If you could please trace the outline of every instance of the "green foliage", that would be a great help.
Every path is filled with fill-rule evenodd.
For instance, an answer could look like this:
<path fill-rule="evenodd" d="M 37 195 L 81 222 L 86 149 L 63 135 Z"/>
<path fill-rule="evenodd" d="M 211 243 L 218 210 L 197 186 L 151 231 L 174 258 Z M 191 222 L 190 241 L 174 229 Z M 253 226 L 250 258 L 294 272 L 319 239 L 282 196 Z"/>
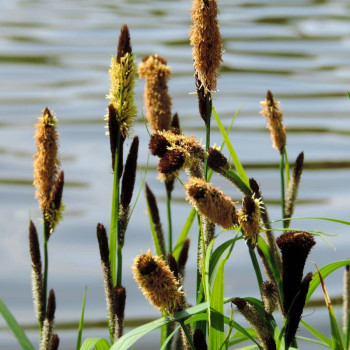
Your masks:
<path fill-rule="evenodd" d="M 85 305 L 86 301 L 87 287 L 85 287 L 83 299 L 82 305 L 81 314 L 80 320 L 78 328 L 78 334 L 77 339 L 76 350 L 79 350 L 81 346 L 81 342 L 83 329 L 84 323 L 84 317 Z"/>
<path fill-rule="evenodd" d="M 106 339 L 102 338 L 87 338 L 82 345 L 80 349 L 81 350 L 94 350 L 92 349 L 99 350 L 108 350 L 110 349 L 110 345 L 108 341 Z"/>

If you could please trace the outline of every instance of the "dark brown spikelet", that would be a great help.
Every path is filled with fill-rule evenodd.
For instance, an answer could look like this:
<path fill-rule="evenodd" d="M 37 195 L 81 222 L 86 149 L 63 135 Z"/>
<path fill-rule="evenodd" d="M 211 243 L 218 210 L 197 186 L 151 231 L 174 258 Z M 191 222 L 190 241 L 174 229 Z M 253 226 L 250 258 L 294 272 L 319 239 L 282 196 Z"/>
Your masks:
<path fill-rule="evenodd" d="M 285 217 L 287 218 L 291 218 L 293 214 L 296 200 L 298 193 L 299 186 L 302 172 L 303 170 L 304 158 L 304 154 L 302 151 L 298 156 L 296 160 L 292 175 L 288 186 L 287 191 L 285 202 Z M 286 227 L 289 227 L 290 221 L 291 220 L 286 220 Z"/>
<path fill-rule="evenodd" d="M 112 169 L 114 172 L 115 166 L 115 157 L 117 149 L 117 136 L 120 131 L 120 126 L 118 122 L 118 112 L 111 103 L 108 107 L 109 114 L 108 117 L 108 124 L 110 144 L 111 153 L 112 161 Z M 118 170 L 118 177 L 120 180 L 123 170 L 123 145 L 126 138 L 120 135 L 119 153 Z"/>
<path fill-rule="evenodd" d="M 208 118 L 207 115 L 206 103 L 205 90 L 203 85 L 196 75 L 195 76 L 195 81 L 197 94 L 198 102 L 198 106 L 200 115 L 205 123 L 207 123 Z M 208 92 L 209 94 L 211 93 L 209 92 Z"/>
<path fill-rule="evenodd" d="M 153 134 L 150 139 L 149 148 L 151 152 L 151 154 L 159 157 L 163 157 L 165 153 L 169 152 L 168 151 L 168 147 L 172 146 L 170 144 L 164 136 L 159 134 Z"/>
<path fill-rule="evenodd" d="M 179 272 L 183 277 L 184 275 L 185 266 L 187 262 L 189 249 L 190 243 L 190 239 L 186 239 L 186 240 L 181 250 L 178 261 Z"/>
<path fill-rule="evenodd" d="M 64 183 L 64 173 L 62 170 L 59 174 L 59 175 L 55 182 L 53 191 L 52 191 L 50 199 L 50 203 L 49 206 L 54 209 L 57 210 L 60 208 L 61 204 L 63 191 Z"/>
<path fill-rule="evenodd" d="M 109 265 L 109 251 L 108 240 L 106 230 L 104 226 L 100 223 L 98 223 L 97 226 L 97 236 L 99 245 L 100 255 L 102 262 Z"/>
<path fill-rule="evenodd" d="M 115 310 L 116 320 L 115 322 L 116 326 L 114 339 L 116 340 L 120 338 L 123 334 L 124 313 L 125 309 L 126 297 L 126 290 L 125 288 L 121 286 L 117 286 L 115 289 Z"/>
<path fill-rule="evenodd" d="M 180 122 L 179 118 L 178 113 L 175 113 L 172 118 L 171 123 L 171 131 L 176 134 L 180 134 L 181 132 Z"/>
<path fill-rule="evenodd" d="M 32 263 L 33 268 L 41 272 L 41 268 L 42 264 L 41 261 L 40 248 L 39 241 L 36 228 L 32 220 L 30 220 L 29 229 L 29 235 L 30 251 Z"/>
<path fill-rule="evenodd" d="M 55 294 L 53 289 L 51 289 L 49 293 L 47 307 L 46 317 L 49 322 L 52 323 L 54 319 L 56 307 L 56 303 Z"/>
<path fill-rule="evenodd" d="M 222 154 L 220 150 L 213 148 L 209 148 L 208 153 L 208 166 L 211 168 L 215 171 L 220 172 L 222 168 L 225 169 L 229 169 L 229 164 L 227 158 Z"/>
<path fill-rule="evenodd" d="M 208 348 L 206 342 L 205 337 L 203 333 L 200 329 L 196 329 L 193 335 L 193 341 L 195 349 L 196 350 L 207 350 Z"/>
<path fill-rule="evenodd" d="M 174 257 L 170 252 L 167 256 L 167 262 L 170 269 L 173 273 L 176 279 L 178 279 L 179 276 L 178 265 Z"/>
<path fill-rule="evenodd" d="M 132 54 L 132 50 L 130 36 L 129 30 L 127 25 L 125 24 L 124 24 L 121 29 L 120 35 L 119 38 L 117 54 L 116 61 L 117 59 L 117 63 L 120 63 L 121 58 L 127 53 Z"/>
<path fill-rule="evenodd" d="M 275 284 L 275 283 L 269 281 L 265 281 L 262 285 L 261 289 L 262 299 L 264 306 L 265 311 L 269 314 L 271 314 L 278 308 L 279 304 L 279 296 L 277 288 Z"/>
<path fill-rule="evenodd" d="M 59 346 L 59 344 L 60 340 L 58 335 L 57 334 L 53 334 L 52 337 L 51 342 L 51 346 L 50 350 L 58 350 Z"/>
<path fill-rule="evenodd" d="M 305 304 L 306 298 L 313 275 L 312 273 L 308 273 L 304 278 L 301 283 L 299 293 L 296 297 L 292 306 L 292 308 L 287 317 L 286 329 L 285 336 L 285 340 L 286 348 L 288 349 L 292 342 L 296 334 L 301 318 L 302 314 Z"/>
<path fill-rule="evenodd" d="M 124 173 L 122 181 L 121 198 L 120 204 L 126 209 L 130 204 L 133 192 L 135 181 L 136 175 L 137 163 L 139 143 L 139 137 L 135 136 L 131 145 L 127 159 L 125 165 Z"/>
<path fill-rule="evenodd" d="M 293 301 L 293 300 L 299 291 L 303 274 L 305 263 L 311 249 L 315 245 L 315 241 L 312 235 L 306 232 L 300 231 L 289 231 L 284 233 L 276 240 L 277 244 L 281 251 L 282 255 L 283 277 L 283 287 L 284 303 L 283 307 L 286 315 Z"/>
<path fill-rule="evenodd" d="M 268 333 L 265 337 L 265 342 L 266 350 L 276 350 L 276 344 L 274 339 L 272 335 L 270 334 L 272 333 Z"/>
<path fill-rule="evenodd" d="M 166 153 L 160 160 L 158 164 L 158 168 L 159 172 L 163 174 L 168 175 L 177 171 L 181 169 L 185 162 L 185 157 L 182 151 L 174 149 Z"/>

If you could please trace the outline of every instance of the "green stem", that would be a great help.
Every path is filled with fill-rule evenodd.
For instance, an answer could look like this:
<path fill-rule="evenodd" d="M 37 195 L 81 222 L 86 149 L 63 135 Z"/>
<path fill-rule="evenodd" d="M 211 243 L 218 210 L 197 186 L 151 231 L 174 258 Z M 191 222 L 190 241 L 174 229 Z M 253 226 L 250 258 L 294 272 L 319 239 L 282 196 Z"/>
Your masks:
<path fill-rule="evenodd" d="M 285 179 L 284 172 L 285 168 L 284 159 L 284 149 L 283 147 L 281 155 L 280 168 L 281 186 L 281 201 L 282 215 L 282 219 L 285 219 Z M 283 228 L 286 228 L 287 221 L 283 221 Z"/>
<path fill-rule="evenodd" d="M 180 324 L 183 331 L 192 350 L 195 350 L 194 344 L 192 338 L 191 334 L 189 333 L 188 329 L 184 323 L 184 321 L 182 320 L 180 320 L 179 323 Z"/>
<path fill-rule="evenodd" d="M 44 217 L 43 222 L 43 231 L 44 241 L 43 245 L 44 253 L 44 267 L 43 288 L 43 293 L 42 298 L 43 298 L 42 302 L 43 306 L 43 319 L 45 319 L 46 313 L 47 293 L 48 272 L 48 247 L 49 227 Z M 41 327 L 41 332 L 42 330 L 42 326 L 44 326 L 40 323 Z"/>
<path fill-rule="evenodd" d="M 165 183 L 166 193 L 166 202 L 167 210 L 168 228 L 168 253 L 172 253 L 172 226 L 171 207 L 171 194 L 167 187 Z"/>
<path fill-rule="evenodd" d="M 210 145 L 210 127 L 211 121 L 212 105 L 211 94 L 212 93 L 208 92 L 205 97 L 206 101 L 206 120 L 205 124 L 206 128 L 206 136 L 205 151 L 208 152 Z M 205 180 L 208 180 L 208 169 L 207 158 L 205 158 L 204 165 L 204 176 Z"/>
<path fill-rule="evenodd" d="M 117 145 L 115 155 L 114 173 L 112 201 L 111 220 L 110 235 L 109 246 L 110 262 L 111 270 L 113 285 L 115 286 L 118 279 L 121 283 L 121 262 L 118 261 L 118 270 L 116 274 L 116 249 L 118 244 L 118 249 L 120 248 L 119 245 L 119 182 L 118 169 L 119 162 L 120 140 L 120 131 L 118 127 L 117 138 Z M 121 285 L 120 283 L 116 285 Z"/>
<path fill-rule="evenodd" d="M 262 274 L 260 268 L 254 249 L 254 248 L 250 242 L 248 240 L 247 243 L 251 259 L 255 272 L 259 288 L 261 294 L 261 289 L 263 282 Z"/>

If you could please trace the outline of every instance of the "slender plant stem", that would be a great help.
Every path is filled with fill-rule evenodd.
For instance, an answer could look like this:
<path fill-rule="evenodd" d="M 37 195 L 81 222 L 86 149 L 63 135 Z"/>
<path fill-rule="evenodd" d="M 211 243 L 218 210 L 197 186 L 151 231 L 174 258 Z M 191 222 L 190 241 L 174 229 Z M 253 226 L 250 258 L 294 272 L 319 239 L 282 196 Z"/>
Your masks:
<path fill-rule="evenodd" d="M 111 219 L 110 236 L 109 247 L 110 261 L 112 278 L 114 287 L 116 285 L 117 279 L 121 281 L 121 262 L 118 261 L 118 273 L 116 274 L 116 245 L 119 249 L 119 183 L 118 168 L 119 162 L 120 140 L 120 131 L 118 127 L 117 136 L 117 145 L 115 155 L 114 173 L 112 202 Z"/>
<path fill-rule="evenodd" d="M 168 223 L 168 253 L 172 253 L 172 226 L 171 207 L 171 193 L 170 193 L 165 184 L 166 196 L 167 215 Z"/>
<path fill-rule="evenodd" d="M 282 219 L 285 219 L 285 178 L 284 173 L 285 169 L 284 158 L 284 146 L 281 153 L 280 169 L 281 185 L 281 203 L 282 215 Z M 283 221 L 283 228 L 286 228 L 287 221 Z"/>
<path fill-rule="evenodd" d="M 212 107 L 211 94 L 212 93 L 208 92 L 205 97 L 206 101 L 206 120 L 205 124 L 206 128 L 206 136 L 205 151 L 208 152 L 210 145 L 210 129 L 211 119 Z M 205 180 L 208 180 L 208 167 L 207 158 L 205 158 L 204 165 L 204 176 Z"/>
<path fill-rule="evenodd" d="M 180 320 L 179 323 L 180 324 L 183 331 L 192 350 L 195 350 L 194 344 L 192 338 L 191 334 L 189 333 L 188 329 L 184 323 L 184 321 L 182 320 Z"/>
<path fill-rule="evenodd" d="M 259 287 L 260 293 L 263 281 L 262 275 L 258 261 L 255 253 L 254 248 L 250 242 L 248 240 L 247 243 L 249 251 L 249 252 L 254 269 Z"/>
<path fill-rule="evenodd" d="M 43 296 L 42 294 L 43 302 L 42 300 L 43 308 L 43 319 L 45 319 L 46 313 L 47 292 L 48 274 L 48 262 L 49 264 L 48 257 L 48 243 L 49 231 L 48 233 L 49 227 L 44 217 L 43 222 L 43 231 L 44 241 L 43 245 L 44 253 L 44 267 L 43 288 Z M 43 326 L 40 322 L 41 330 L 42 332 L 42 326 Z"/>

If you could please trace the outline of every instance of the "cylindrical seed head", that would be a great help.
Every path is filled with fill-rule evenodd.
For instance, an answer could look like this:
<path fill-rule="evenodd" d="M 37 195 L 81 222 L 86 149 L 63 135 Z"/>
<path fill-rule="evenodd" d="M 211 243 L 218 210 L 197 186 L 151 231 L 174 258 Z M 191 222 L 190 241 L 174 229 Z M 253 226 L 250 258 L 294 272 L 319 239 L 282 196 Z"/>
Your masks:
<path fill-rule="evenodd" d="M 207 346 L 205 337 L 203 333 L 200 329 L 196 329 L 193 335 L 193 341 L 195 349 L 196 350 L 207 350 L 208 348 Z"/>
<path fill-rule="evenodd" d="M 115 325 L 116 323 L 115 330 L 115 334 L 114 339 L 116 340 L 120 338 L 123 334 L 124 315 L 126 299 L 126 290 L 125 288 L 121 286 L 117 286 L 116 288 L 115 286 Z"/>

